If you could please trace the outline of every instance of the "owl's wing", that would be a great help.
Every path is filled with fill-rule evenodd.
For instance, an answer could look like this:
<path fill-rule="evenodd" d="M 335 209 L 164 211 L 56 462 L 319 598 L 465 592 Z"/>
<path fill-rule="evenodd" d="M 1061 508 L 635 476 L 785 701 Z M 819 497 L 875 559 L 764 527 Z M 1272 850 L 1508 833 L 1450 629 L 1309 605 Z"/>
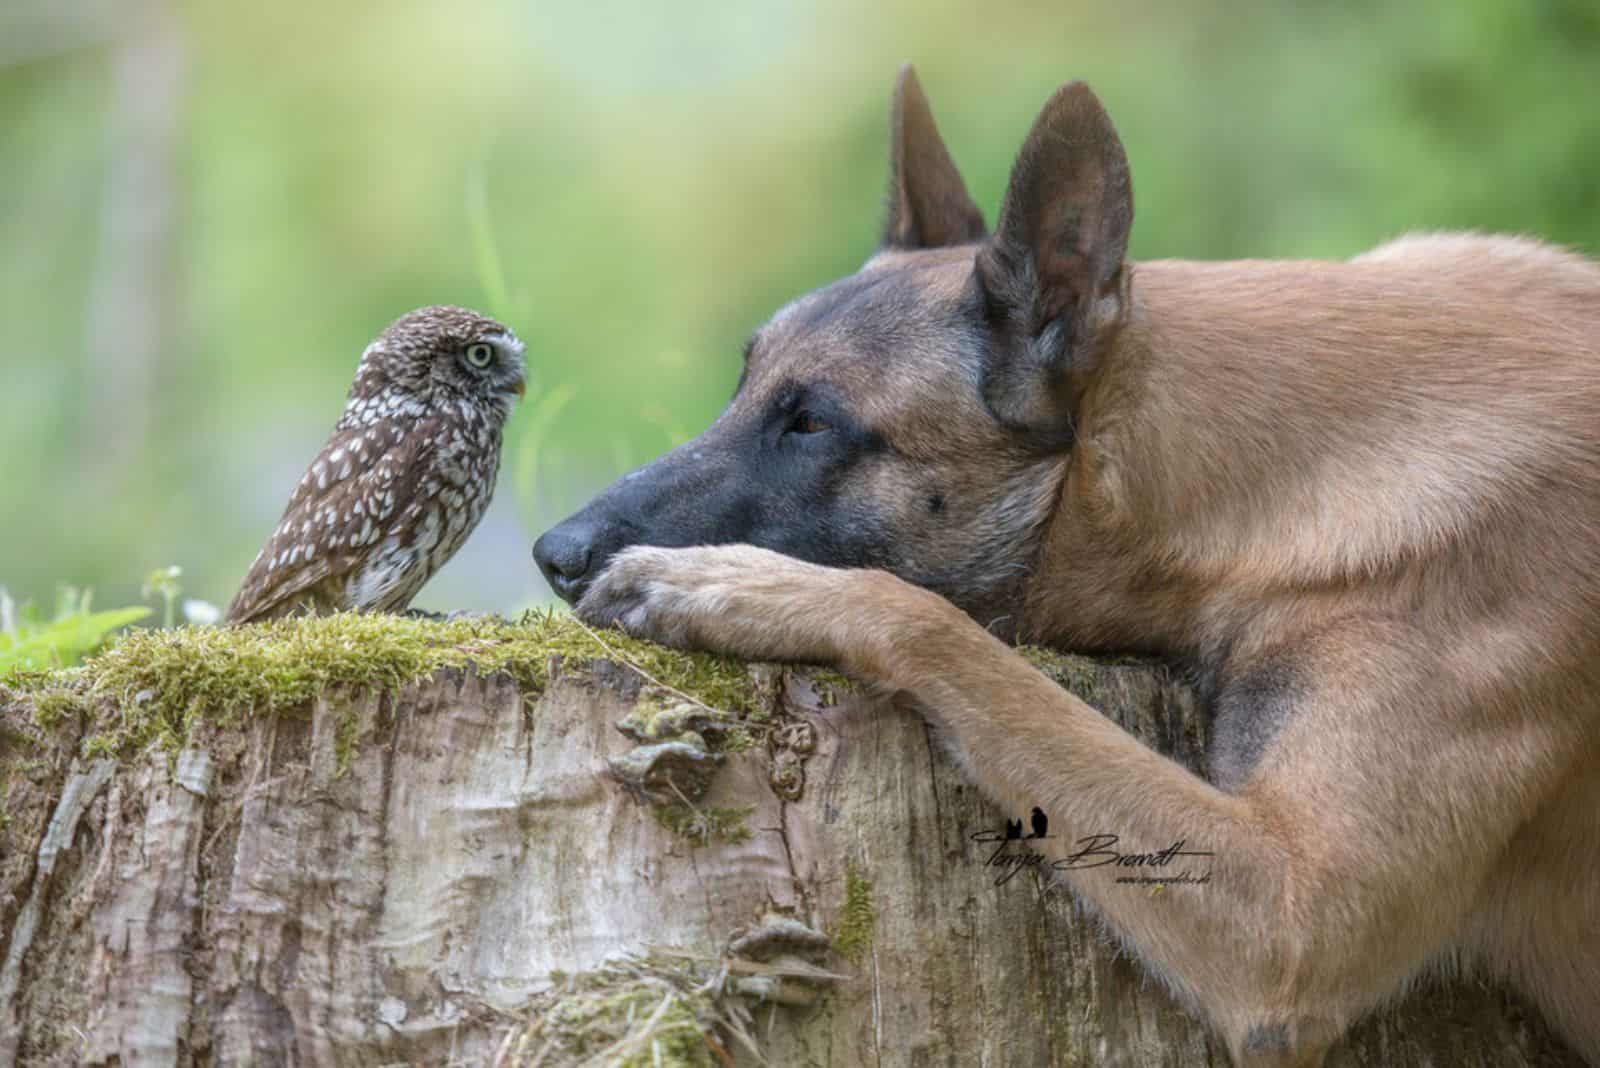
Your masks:
<path fill-rule="evenodd" d="M 316 588 L 331 578 L 341 578 L 358 565 L 386 528 L 386 523 L 403 505 L 407 487 L 413 485 L 432 445 L 431 434 L 393 423 L 337 429 L 296 487 L 278 525 L 251 566 L 225 616 L 228 622 L 244 622 L 277 616 L 293 609 L 297 600 L 309 596 L 321 602 Z M 336 608 L 347 606 L 334 602 L 317 606 Z"/>

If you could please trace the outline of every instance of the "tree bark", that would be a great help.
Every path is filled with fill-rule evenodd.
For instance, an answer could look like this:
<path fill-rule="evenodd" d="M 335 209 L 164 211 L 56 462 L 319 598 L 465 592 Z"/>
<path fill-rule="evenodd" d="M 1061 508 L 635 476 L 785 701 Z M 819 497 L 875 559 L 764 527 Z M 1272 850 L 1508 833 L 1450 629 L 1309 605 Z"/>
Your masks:
<path fill-rule="evenodd" d="M 962 778 L 915 711 L 808 672 L 751 667 L 763 714 L 737 727 L 615 662 L 554 663 L 544 692 L 524 694 L 509 676 L 447 670 L 393 693 L 329 691 L 301 716 L 261 717 L 233 730 L 202 728 L 183 750 L 112 762 L 79 756 L 82 726 L 37 727 L 24 700 L 0 712 L 0 1064 L 757 1064 L 786 1066 L 937 1065 L 1227 1065 L 1222 1046 L 1102 938 L 1066 897 L 1023 871 L 1001 885 L 977 834 L 1027 814 L 996 812 Z M 1361 1024 L 1329 1060 L 1333 1066 L 1578 1066 L 1531 1013 L 1490 987 L 1463 980 L 1424 989 Z M 1154 747 L 1198 768 L 1208 729 L 1190 692 L 1162 668 L 1059 659 L 1051 673 Z"/>

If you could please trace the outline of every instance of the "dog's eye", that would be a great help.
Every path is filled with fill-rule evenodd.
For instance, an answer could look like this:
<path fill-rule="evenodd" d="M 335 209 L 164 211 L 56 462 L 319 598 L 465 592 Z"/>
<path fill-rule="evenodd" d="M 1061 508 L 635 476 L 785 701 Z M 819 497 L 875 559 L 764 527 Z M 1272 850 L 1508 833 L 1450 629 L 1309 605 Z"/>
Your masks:
<path fill-rule="evenodd" d="M 466 361 L 474 368 L 483 369 L 488 367 L 494 360 L 495 355 L 493 346 L 486 343 L 481 342 L 468 345 L 464 351 Z"/>
<path fill-rule="evenodd" d="M 788 427 L 788 432 L 806 435 L 820 433 L 831 429 L 831 425 L 824 419 L 810 411 L 802 410 L 794 415 Z"/>

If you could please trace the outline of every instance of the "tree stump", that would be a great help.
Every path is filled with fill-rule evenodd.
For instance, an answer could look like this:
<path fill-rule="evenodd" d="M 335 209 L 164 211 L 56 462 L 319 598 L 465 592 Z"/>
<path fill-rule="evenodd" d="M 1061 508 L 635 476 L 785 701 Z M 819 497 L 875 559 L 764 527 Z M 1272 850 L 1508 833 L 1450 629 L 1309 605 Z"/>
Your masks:
<path fill-rule="evenodd" d="M 1223 1048 L 1033 871 L 989 865 L 1007 819 L 966 784 L 916 711 L 827 673 L 684 657 L 550 616 L 527 623 L 434 624 L 337 617 L 230 630 L 189 629 L 129 639 L 79 673 L 20 680 L 0 696 L 0 1064 L 182 1065 L 573 1064 L 834 1066 L 887 1065 L 1228 1065 Z M 1460 980 L 1424 989 L 1361 1024 L 1329 1060 L 1333 1066 L 1579 1066 L 1533 1015 L 1495 989 Z M 1191 692 L 1161 666 L 1038 655 L 1042 668 L 1155 748 L 1198 768 L 1208 728 Z M 301 656 L 319 668 L 275 691 Z"/>

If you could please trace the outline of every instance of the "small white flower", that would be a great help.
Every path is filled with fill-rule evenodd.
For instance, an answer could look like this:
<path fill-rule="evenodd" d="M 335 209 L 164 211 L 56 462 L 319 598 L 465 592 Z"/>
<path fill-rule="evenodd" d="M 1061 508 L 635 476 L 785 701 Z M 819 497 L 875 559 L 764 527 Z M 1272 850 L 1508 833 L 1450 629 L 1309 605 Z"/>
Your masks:
<path fill-rule="evenodd" d="M 198 625 L 213 625 L 220 621 L 222 614 L 220 608 L 214 604 L 200 599 L 189 598 L 182 601 L 182 611 L 185 619 L 188 623 Z"/>

